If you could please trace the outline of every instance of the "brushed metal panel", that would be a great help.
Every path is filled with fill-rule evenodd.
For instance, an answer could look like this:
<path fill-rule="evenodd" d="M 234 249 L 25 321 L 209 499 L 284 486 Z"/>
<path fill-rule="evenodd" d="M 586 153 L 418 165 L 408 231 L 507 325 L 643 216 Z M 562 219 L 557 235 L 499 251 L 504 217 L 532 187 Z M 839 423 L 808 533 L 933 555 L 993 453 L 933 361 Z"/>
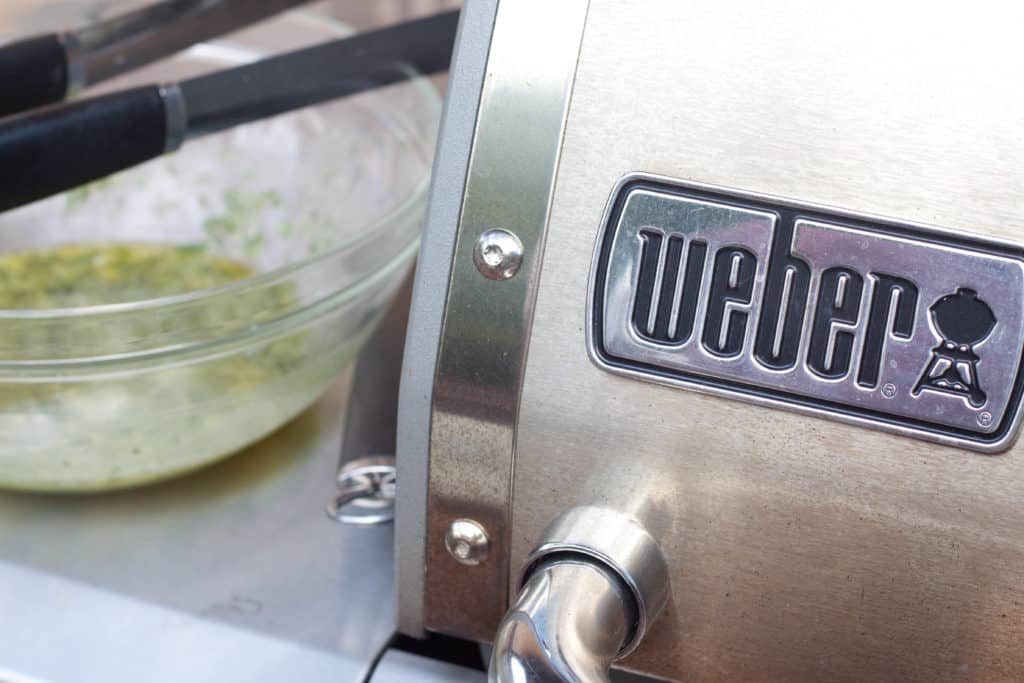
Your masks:
<path fill-rule="evenodd" d="M 426 534 L 424 616 L 427 628 L 482 640 L 492 639 L 505 608 L 509 565 L 510 495 L 516 418 L 536 286 L 562 132 L 589 0 L 515 0 L 498 4 L 482 90 L 451 269 L 432 400 Z M 512 231 L 523 244 L 522 264 L 513 278 L 498 280 L 486 278 L 474 265 L 473 253 L 481 234 L 496 229 Z M 448 527 L 458 518 L 470 518 L 482 526 L 491 539 L 487 559 L 472 567 L 458 562 L 448 552 L 443 541 Z"/>
<path fill-rule="evenodd" d="M 584 328 L 590 262 L 606 201 L 619 178 L 637 170 L 1024 241 L 1024 101 L 1016 83 L 1024 82 L 1018 7 L 981 1 L 968 7 L 919 2 L 743 3 L 592 0 L 556 183 L 519 416 L 513 502 L 512 563 L 518 566 L 547 523 L 570 505 L 597 504 L 635 512 L 660 540 L 672 567 L 673 598 L 643 645 L 622 664 L 628 668 L 677 680 L 1019 680 L 1024 678 L 1024 445 L 990 457 L 812 417 L 617 377 L 596 368 L 587 357 Z"/>

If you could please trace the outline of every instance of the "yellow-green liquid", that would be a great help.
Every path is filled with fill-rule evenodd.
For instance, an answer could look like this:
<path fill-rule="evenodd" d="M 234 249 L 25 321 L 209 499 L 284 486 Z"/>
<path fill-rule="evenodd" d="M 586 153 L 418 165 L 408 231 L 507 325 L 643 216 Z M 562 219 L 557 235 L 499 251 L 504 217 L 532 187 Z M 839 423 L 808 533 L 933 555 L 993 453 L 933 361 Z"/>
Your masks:
<path fill-rule="evenodd" d="M 0 382 L 0 486 L 34 490 L 87 491 L 122 487 L 160 479 L 201 466 L 235 451 L 281 425 L 315 399 L 351 357 L 360 342 L 336 327 L 342 320 L 327 318 L 300 329 L 291 328 L 222 350 L 182 358 L 161 356 L 125 372 L 116 361 L 111 368 L 53 369 L 44 379 L 27 380 L 16 371 L 2 370 Z M 207 253 L 204 248 L 167 245 L 105 243 L 67 246 L 0 255 L 0 309 L 54 309 L 136 301 L 215 288 L 253 275 L 249 266 Z M 132 338 L 162 338 L 171 319 L 159 314 L 139 320 L 117 318 L 58 339 L 32 331 L 17 320 L 5 322 L 5 338 L 0 340 L 0 363 L 11 360 L 18 348 L 91 347 L 90 355 L 103 355 L 106 348 Z M 286 287 L 232 295 L 212 308 L 193 301 L 172 322 L 186 331 L 197 325 L 218 325 L 225 316 L 237 321 L 273 318 L 294 303 L 294 288 Z"/>
<path fill-rule="evenodd" d="M 41 309 L 68 308 L 145 300 L 222 286 L 253 275 L 252 267 L 208 252 L 203 245 L 187 246 L 121 243 L 102 244 L 70 245 L 0 255 L 0 309 Z"/>

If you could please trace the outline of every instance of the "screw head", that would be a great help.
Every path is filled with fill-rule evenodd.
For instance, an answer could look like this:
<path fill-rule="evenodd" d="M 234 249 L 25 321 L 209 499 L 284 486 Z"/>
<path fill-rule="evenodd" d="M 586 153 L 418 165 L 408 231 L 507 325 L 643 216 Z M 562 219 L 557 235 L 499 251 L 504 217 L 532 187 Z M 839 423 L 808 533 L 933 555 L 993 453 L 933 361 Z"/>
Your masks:
<path fill-rule="evenodd" d="M 489 549 L 489 538 L 484 528 L 474 520 L 466 519 L 456 519 L 451 523 L 444 537 L 445 546 L 450 555 L 459 563 L 468 566 L 478 565 L 486 559 Z"/>
<path fill-rule="evenodd" d="M 990 427 L 993 421 L 993 416 L 990 412 L 984 411 L 977 415 L 977 421 L 979 425 L 983 427 Z"/>
<path fill-rule="evenodd" d="M 893 398 L 898 394 L 898 390 L 895 384 L 891 383 L 886 383 L 881 390 L 882 395 L 886 398 Z"/>
<path fill-rule="evenodd" d="M 523 256 L 523 245 L 517 236 L 508 230 L 500 229 L 492 229 L 484 232 L 480 237 L 475 245 L 473 257 L 475 265 L 480 273 L 489 279 L 496 280 L 506 280 L 512 278 L 518 271 L 521 265 Z"/>

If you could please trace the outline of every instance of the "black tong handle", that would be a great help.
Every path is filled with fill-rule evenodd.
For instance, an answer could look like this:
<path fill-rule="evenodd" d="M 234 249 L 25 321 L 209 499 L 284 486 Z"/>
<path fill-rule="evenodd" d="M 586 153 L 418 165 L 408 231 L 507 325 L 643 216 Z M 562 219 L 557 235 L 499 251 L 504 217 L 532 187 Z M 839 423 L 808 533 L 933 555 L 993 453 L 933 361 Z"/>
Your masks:
<path fill-rule="evenodd" d="M 23 39 L 0 47 L 0 117 L 62 101 L 68 91 L 68 63 L 65 47 L 57 33 Z"/>
<path fill-rule="evenodd" d="M 165 151 L 167 122 L 164 97 L 159 86 L 148 86 L 100 97 L 0 122 L 0 147 L 3 151 L 0 167 L 0 212 L 80 185 L 159 156 Z"/>

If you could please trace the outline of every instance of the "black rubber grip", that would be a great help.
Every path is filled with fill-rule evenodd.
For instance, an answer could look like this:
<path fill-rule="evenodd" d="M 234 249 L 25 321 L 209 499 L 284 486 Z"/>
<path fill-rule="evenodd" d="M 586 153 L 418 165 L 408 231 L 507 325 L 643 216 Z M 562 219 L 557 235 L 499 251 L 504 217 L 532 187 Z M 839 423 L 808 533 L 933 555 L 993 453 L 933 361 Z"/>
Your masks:
<path fill-rule="evenodd" d="M 0 47 L 0 118 L 61 101 L 65 98 L 68 87 L 68 67 L 65 49 L 56 33 L 20 40 Z"/>
<path fill-rule="evenodd" d="M 164 151 L 166 139 L 165 105 L 158 86 L 147 86 L 7 119 L 0 122 L 0 210 L 6 210 L 104 177 L 161 155 Z"/>

